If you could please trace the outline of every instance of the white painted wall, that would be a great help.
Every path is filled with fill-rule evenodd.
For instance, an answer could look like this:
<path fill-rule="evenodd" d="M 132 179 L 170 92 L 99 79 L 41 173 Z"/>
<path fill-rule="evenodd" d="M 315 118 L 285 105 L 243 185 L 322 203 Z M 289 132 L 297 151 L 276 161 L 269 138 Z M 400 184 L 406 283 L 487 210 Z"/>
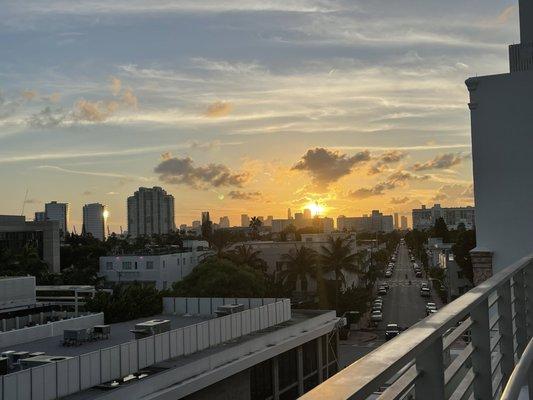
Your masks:
<path fill-rule="evenodd" d="M 533 252 L 533 71 L 472 78 L 467 83 L 470 89 L 474 184 L 476 208 L 477 249 L 493 251 L 493 271 L 497 272 L 524 256 Z"/>

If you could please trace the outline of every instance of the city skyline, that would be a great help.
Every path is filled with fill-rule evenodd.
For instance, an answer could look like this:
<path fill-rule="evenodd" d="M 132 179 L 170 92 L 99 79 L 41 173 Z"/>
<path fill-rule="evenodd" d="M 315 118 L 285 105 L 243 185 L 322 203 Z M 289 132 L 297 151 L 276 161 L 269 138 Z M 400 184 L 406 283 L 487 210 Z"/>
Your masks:
<path fill-rule="evenodd" d="M 151 18 L 142 19 L 143 6 L 120 2 L 102 7 L 90 3 L 79 6 L 50 1 L 45 10 L 37 3 L 6 5 L 6 20 L 0 28 L 7 39 L 0 48 L 12 60 L 1 65 L 0 128 L 0 185 L 8 189 L 1 202 L 4 214 L 20 214 L 26 188 L 30 192 L 24 208 L 28 220 L 51 199 L 71 204 L 71 223 L 81 228 L 83 204 L 98 202 L 109 206 L 109 228 L 117 233 L 126 220 L 126 198 L 140 186 L 161 186 L 176 198 L 176 225 L 197 219 L 202 210 L 210 210 L 213 219 L 228 215 L 235 225 L 241 213 L 261 209 L 257 214 L 283 216 L 287 208 L 300 209 L 315 200 L 327 207 L 327 215 L 360 215 L 372 209 L 408 214 L 422 204 L 440 203 L 446 206 L 472 205 L 469 123 L 464 108 L 469 99 L 461 84 L 468 76 L 498 72 L 507 68 L 505 44 L 517 39 L 517 10 L 512 1 L 489 1 L 481 8 L 459 2 L 443 5 L 435 1 L 416 6 L 417 20 L 409 18 L 414 6 L 408 1 L 397 2 L 392 7 L 336 1 L 303 3 L 255 2 L 198 5 L 161 2 L 150 13 Z M 129 43 L 148 43 L 156 40 L 160 44 L 142 56 Z M 224 53 L 219 50 L 222 43 L 229 47 Z M 186 39 L 183 29 L 196 39 Z M 283 23 L 290 16 L 291 28 Z"/>

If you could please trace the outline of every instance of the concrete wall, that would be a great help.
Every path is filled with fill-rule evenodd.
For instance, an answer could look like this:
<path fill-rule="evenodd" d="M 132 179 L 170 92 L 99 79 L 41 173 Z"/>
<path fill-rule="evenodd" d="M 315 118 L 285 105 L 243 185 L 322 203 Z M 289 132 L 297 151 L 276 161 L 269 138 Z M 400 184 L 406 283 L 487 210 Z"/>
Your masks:
<path fill-rule="evenodd" d="M 135 340 L 47 365 L 34 368 L 3 376 L 0 381 L 0 400 L 30 400 L 53 399 L 75 393 L 93 386 L 129 375 L 149 366 L 169 359 L 192 354 L 251 333 L 271 327 L 291 319 L 290 299 L 280 301 L 238 313 L 188 326 L 139 340 Z M 202 359 L 188 363 L 180 370 L 183 380 L 196 375 L 203 371 L 222 366 L 238 357 L 243 357 L 251 352 L 248 344 L 239 353 L 234 349 L 213 353 L 206 361 Z M 303 330 L 307 325 L 301 324 Z"/>
<path fill-rule="evenodd" d="M 26 277 L 8 277 L 0 279 L 0 309 L 17 307 L 30 305 L 34 305 L 36 302 L 35 281 L 35 277 L 30 276 Z"/>
<path fill-rule="evenodd" d="M 493 273 L 497 272 L 533 251 L 533 180 L 531 176 L 533 169 L 532 151 L 533 147 L 533 71 L 530 71 L 468 79 L 467 84 L 470 91 L 474 184 L 476 208 L 477 250 L 493 251 Z"/>
<path fill-rule="evenodd" d="M 4 348 L 45 338 L 61 335 L 65 329 L 77 329 L 90 328 L 96 325 L 104 323 L 104 313 L 98 313 L 85 316 L 47 323 L 47 324 L 13 330 L 0 333 L 0 347 Z"/>

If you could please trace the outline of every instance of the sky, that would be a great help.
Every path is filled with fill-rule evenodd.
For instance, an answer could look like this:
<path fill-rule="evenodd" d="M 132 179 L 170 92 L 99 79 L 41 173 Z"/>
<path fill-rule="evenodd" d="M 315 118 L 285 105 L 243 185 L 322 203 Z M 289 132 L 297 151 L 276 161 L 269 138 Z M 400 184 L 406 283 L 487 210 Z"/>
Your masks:
<path fill-rule="evenodd" d="M 213 0 L 15 1 L 0 0 L 0 214 L 25 214 L 29 219 L 51 199 L 71 204 L 71 223 L 81 230 L 82 204 L 98 202 L 108 205 L 110 230 L 126 229 L 126 200 L 139 186 L 160 186 L 175 196 L 176 225 L 199 219 L 200 211 L 209 210 L 215 222 L 226 214 L 237 225 L 242 214 L 286 217 L 288 207 L 294 212 L 317 201 L 329 217 L 363 215 L 374 209 L 405 214 L 422 204 L 473 205 L 468 95 L 464 82 L 470 76 L 508 72 L 507 45 L 519 41 L 517 5 L 509 0 L 259 0 L 217 1 Z"/>

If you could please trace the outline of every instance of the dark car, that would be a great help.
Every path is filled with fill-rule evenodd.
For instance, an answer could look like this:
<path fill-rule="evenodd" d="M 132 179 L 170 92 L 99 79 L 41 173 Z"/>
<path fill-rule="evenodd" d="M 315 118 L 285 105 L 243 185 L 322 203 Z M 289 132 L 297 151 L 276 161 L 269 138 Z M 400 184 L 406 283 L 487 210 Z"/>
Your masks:
<path fill-rule="evenodd" d="M 386 340 L 389 340 L 399 335 L 401 331 L 400 327 L 396 324 L 387 324 L 385 332 Z"/>

